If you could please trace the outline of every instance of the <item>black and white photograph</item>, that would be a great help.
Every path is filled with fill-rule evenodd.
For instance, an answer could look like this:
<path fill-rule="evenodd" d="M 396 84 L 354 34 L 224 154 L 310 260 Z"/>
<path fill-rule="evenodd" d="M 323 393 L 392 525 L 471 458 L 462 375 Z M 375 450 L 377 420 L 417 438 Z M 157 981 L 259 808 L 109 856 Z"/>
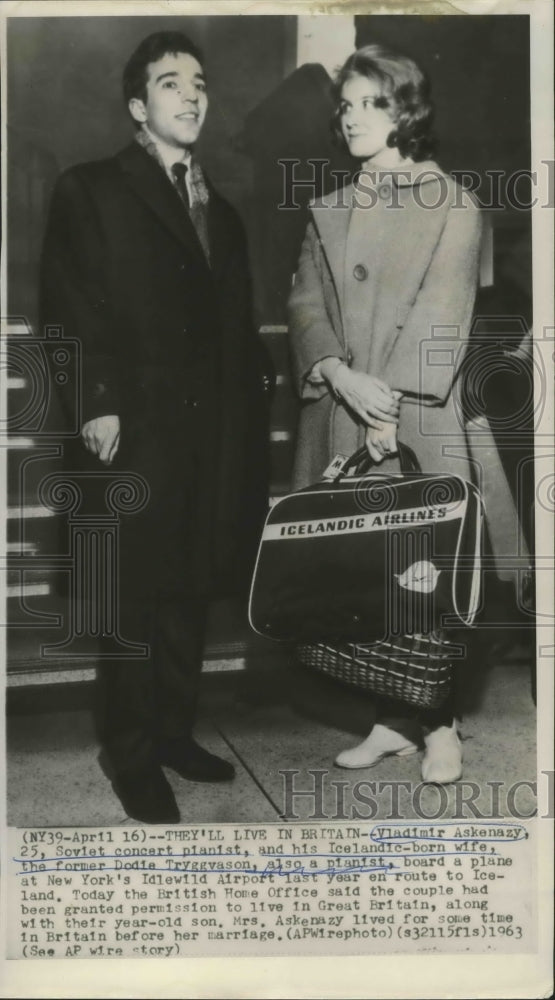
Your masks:
<path fill-rule="evenodd" d="M 14 4 L 3 17 L 2 457 L 4 470 L 5 834 L 5 959 L 20 975 L 9 995 L 85 996 L 132 996 L 122 979 L 104 987 L 37 978 L 33 968 L 127 967 L 138 984 L 142 961 L 206 959 L 206 980 L 158 983 L 159 996 L 270 996 L 281 978 L 220 979 L 227 958 L 318 959 L 319 969 L 282 979 L 282 996 L 481 996 L 490 966 L 506 996 L 548 996 L 552 861 L 546 869 L 553 820 L 552 709 L 553 320 L 551 11 L 545 4 L 374 4 L 223 4 Z M 442 978 L 400 980 L 392 965 L 424 955 L 457 961 Z M 378 984 L 334 971 L 339 956 L 377 961 Z"/>

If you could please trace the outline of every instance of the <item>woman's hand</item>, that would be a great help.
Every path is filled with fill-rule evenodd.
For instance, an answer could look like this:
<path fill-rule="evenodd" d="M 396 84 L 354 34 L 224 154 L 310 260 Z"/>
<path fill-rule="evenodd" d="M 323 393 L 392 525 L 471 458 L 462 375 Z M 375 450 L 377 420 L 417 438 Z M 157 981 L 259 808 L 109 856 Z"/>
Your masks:
<path fill-rule="evenodd" d="M 399 400 L 386 383 L 379 379 L 363 372 L 350 370 L 346 365 L 342 364 L 335 369 L 333 376 L 332 387 L 350 409 L 354 411 L 368 427 L 376 429 L 381 428 L 383 422 L 394 425 L 398 424 L 399 410 Z"/>
<path fill-rule="evenodd" d="M 397 428 L 395 424 L 388 423 L 379 427 L 368 427 L 366 432 L 365 443 L 370 456 L 374 462 L 379 463 L 386 457 L 397 452 Z"/>

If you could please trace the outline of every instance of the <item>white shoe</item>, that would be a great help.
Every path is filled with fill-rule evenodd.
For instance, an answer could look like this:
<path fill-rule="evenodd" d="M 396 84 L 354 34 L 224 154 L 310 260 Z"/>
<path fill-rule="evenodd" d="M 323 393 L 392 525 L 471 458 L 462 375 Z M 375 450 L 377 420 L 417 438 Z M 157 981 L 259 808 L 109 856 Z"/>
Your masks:
<path fill-rule="evenodd" d="M 373 728 L 368 737 L 359 745 L 341 752 L 335 760 L 335 764 L 340 767 L 354 769 L 374 766 L 387 756 L 392 755 L 403 757 L 414 753 L 419 749 L 416 744 L 401 734 L 378 723 Z"/>
<path fill-rule="evenodd" d="M 424 737 L 425 751 L 422 763 L 421 772 L 423 781 L 427 783 L 446 784 L 459 780 L 462 775 L 462 748 L 456 729 L 456 725 L 454 721 L 451 727 L 443 726 L 430 732 Z"/>

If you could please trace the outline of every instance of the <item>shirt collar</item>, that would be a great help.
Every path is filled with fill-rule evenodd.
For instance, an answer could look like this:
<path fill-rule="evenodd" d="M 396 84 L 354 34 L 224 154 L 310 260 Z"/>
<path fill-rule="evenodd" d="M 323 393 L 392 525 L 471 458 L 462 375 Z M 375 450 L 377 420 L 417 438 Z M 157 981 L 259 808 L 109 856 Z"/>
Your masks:
<path fill-rule="evenodd" d="M 187 149 L 177 150 L 152 133 L 145 124 L 141 130 L 144 134 L 146 141 L 145 145 L 153 145 L 166 172 L 171 173 L 171 169 L 174 164 L 180 162 L 190 166 L 191 160 L 191 151 Z"/>

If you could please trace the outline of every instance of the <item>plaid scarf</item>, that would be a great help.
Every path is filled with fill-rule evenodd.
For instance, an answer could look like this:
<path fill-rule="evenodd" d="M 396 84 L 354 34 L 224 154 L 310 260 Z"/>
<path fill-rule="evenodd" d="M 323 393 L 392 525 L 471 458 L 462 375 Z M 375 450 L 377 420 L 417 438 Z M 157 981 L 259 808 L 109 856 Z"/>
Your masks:
<path fill-rule="evenodd" d="M 209 199 L 209 192 L 202 169 L 196 159 L 192 154 L 188 167 L 188 183 L 191 203 L 188 210 L 192 222 L 208 262 L 210 264 L 210 248 L 209 243 L 207 210 Z M 153 139 L 143 128 L 136 130 L 135 138 L 138 143 L 159 165 L 167 176 L 166 166 Z"/>

